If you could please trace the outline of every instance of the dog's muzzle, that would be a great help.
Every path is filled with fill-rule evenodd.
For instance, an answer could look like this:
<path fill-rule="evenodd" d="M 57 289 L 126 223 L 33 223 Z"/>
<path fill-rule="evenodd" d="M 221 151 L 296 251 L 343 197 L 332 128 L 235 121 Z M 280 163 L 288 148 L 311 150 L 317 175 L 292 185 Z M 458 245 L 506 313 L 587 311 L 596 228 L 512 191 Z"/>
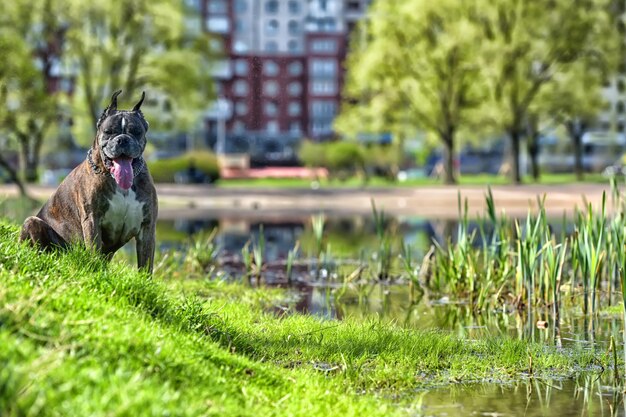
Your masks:
<path fill-rule="evenodd" d="M 140 160 L 143 149 L 137 139 L 130 135 L 126 134 L 120 134 L 106 141 L 102 147 L 102 151 L 105 165 L 120 188 L 127 190 L 132 186 L 134 178 L 138 172 L 134 172 L 139 158 Z"/>

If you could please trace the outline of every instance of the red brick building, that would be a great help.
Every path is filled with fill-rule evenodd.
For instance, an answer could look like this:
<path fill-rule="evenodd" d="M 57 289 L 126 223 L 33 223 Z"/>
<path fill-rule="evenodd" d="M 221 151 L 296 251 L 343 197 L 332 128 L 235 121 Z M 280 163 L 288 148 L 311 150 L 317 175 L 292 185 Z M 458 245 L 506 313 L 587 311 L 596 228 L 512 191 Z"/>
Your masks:
<path fill-rule="evenodd" d="M 219 140 L 220 124 L 224 127 L 225 152 L 248 152 L 261 163 L 287 163 L 295 161 L 295 147 L 302 138 L 324 140 L 334 136 L 332 125 L 339 108 L 344 76 L 343 62 L 346 55 L 349 32 L 365 12 L 370 0 L 199 0 L 205 30 L 214 36 L 217 48 L 223 55 L 223 59 L 214 69 L 218 95 L 221 99 L 222 109 L 217 108 L 207 113 L 206 125 L 214 142 Z"/>

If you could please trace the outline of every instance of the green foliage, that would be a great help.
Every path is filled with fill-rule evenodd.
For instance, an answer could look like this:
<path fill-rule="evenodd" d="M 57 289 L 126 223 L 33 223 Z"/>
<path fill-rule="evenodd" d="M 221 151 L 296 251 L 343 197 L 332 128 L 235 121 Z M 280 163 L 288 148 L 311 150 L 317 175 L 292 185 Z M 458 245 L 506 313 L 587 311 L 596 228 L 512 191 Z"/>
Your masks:
<path fill-rule="evenodd" d="M 327 143 L 323 142 L 315 142 L 307 140 L 303 142 L 299 149 L 298 155 L 300 160 L 308 167 L 322 167 L 327 166 Z"/>
<path fill-rule="evenodd" d="M 219 179 L 219 165 L 216 157 L 213 153 L 206 151 L 197 151 L 187 153 L 177 157 L 158 160 L 148 161 L 148 167 L 155 182 L 173 183 L 176 172 L 185 172 L 192 166 L 206 175 L 214 182 Z"/>
<path fill-rule="evenodd" d="M 0 18 L 0 53 L 3 57 L 0 67 L 0 136 L 6 137 L 10 141 L 0 141 L 0 163 L 4 169 L 17 170 L 17 167 L 9 166 L 8 161 L 3 158 L 9 149 L 19 149 L 21 177 L 30 182 L 37 180 L 41 148 L 45 139 L 51 134 L 51 129 L 61 116 L 62 93 L 51 94 L 50 90 L 55 62 L 58 62 L 59 48 L 55 48 L 55 36 L 62 31 L 63 23 L 57 2 L 50 0 L 34 2 L 18 1 L 7 3 Z M 45 54 L 41 50 L 42 45 L 48 45 L 49 50 Z"/>
<path fill-rule="evenodd" d="M 519 149 L 521 140 L 529 131 L 533 120 L 564 123 L 576 119 L 587 121 L 601 109 L 600 91 L 605 80 L 612 76 L 622 53 L 615 46 L 622 41 L 615 28 L 624 26 L 609 8 L 616 3 L 609 0 L 555 1 L 548 6 L 544 3 L 512 0 L 484 0 L 472 2 L 413 0 L 391 0 L 375 2 L 353 38 L 347 64 L 348 72 L 344 95 L 350 99 L 343 107 L 334 127 L 346 136 L 353 137 L 362 132 L 404 132 L 397 137 L 404 137 L 416 128 L 439 140 L 445 149 L 446 182 L 456 182 L 452 165 L 458 134 L 468 132 L 464 137 L 509 133 L 513 153 L 511 179 L 519 183 Z"/>
<path fill-rule="evenodd" d="M 364 172 L 365 164 L 365 160 L 363 147 L 358 143 L 350 141 L 335 141 L 318 143 L 308 142 L 304 142 L 300 149 L 299 155 L 300 159 L 306 166 L 313 167 L 327 167 L 332 177 L 344 180 L 358 173 Z"/>
<path fill-rule="evenodd" d="M 363 167 L 364 160 L 361 146 L 358 143 L 346 141 L 336 141 L 327 144 L 326 155 L 328 167 L 331 171 L 336 173 L 340 177 L 346 177 L 353 174 Z"/>
<path fill-rule="evenodd" d="M 549 8 L 538 2 L 513 2 L 509 0 L 493 0 L 487 8 L 482 9 L 480 21 L 484 27 L 486 35 L 480 64 L 488 81 L 490 97 L 483 108 L 487 120 L 509 136 L 512 152 L 511 180 L 515 183 L 520 182 L 519 158 L 519 145 L 522 137 L 528 132 L 532 117 L 550 119 L 562 113 L 579 116 L 587 115 L 601 109 L 601 103 L 596 99 L 604 80 L 612 74 L 612 44 L 617 41 L 615 26 L 609 17 L 611 0 L 588 0 L 577 2 L 562 0 L 552 2 Z M 545 102 L 541 101 L 545 89 L 552 90 Z M 571 93 L 560 94 L 565 89 Z"/>
<path fill-rule="evenodd" d="M 356 104 L 344 106 L 335 127 L 344 134 L 351 135 L 365 131 L 402 130 L 407 124 L 438 136 L 450 156 L 454 150 L 456 133 L 464 123 L 468 123 L 471 110 L 479 104 L 484 90 L 476 60 L 480 43 L 480 30 L 468 19 L 476 6 L 451 0 L 433 2 L 425 0 L 392 0 L 373 3 L 369 18 L 360 25 L 362 36 L 353 38 L 351 54 L 348 59 L 348 75 L 345 92 Z M 451 158 L 446 158 L 446 182 L 455 182 Z"/>
<path fill-rule="evenodd" d="M 397 144 L 389 145 L 380 145 L 374 144 L 363 148 L 364 165 L 369 172 L 383 176 L 391 180 L 396 180 L 400 165 L 402 156 Z"/>
<path fill-rule="evenodd" d="M 144 109 L 154 129 L 174 130 L 191 126 L 213 95 L 210 66 L 213 54 L 209 49 L 209 37 L 201 31 L 195 32 L 190 22 L 198 22 L 197 28 L 201 27 L 200 16 L 189 13 L 181 2 L 176 0 L 115 0 L 104 2 L 86 2 L 78 0 L 56 0 L 66 4 L 64 16 L 68 23 L 66 61 L 77 67 L 77 89 L 72 104 L 75 117 L 75 133 L 78 138 L 92 137 L 97 119 L 113 91 L 120 89 L 125 93 L 120 99 L 132 105 L 137 101 L 142 90 L 147 90 L 148 101 Z M 161 103 L 151 109 L 150 102 L 155 100 Z M 159 117 L 150 117 L 153 110 Z"/>

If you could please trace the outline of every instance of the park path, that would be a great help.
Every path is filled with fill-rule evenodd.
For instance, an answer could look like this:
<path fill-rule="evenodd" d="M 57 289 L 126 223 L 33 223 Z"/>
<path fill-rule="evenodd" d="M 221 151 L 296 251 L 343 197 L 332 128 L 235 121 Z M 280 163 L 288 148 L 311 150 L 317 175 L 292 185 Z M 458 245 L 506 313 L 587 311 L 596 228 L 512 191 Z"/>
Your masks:
<path fill-rule="evenodd" d="M 277 219 L 311 214 L 323 211 L 330 215 L 365 214 L 371 212 L 371 200 L 375 201 L 378 208 L 394 215 L 449 219 L 458 217 L 458 195 L 467 200 L 470 216 L 484 212 L 487 186 L 430 186 L 408 187 L 336 188 L 309 189 L 305 188 L 264 188 L 250 187 L 244 188 L 218 187 L 207 185 L 190 185 L 158 184 L 157 188 L 160 204 L 160 218 L 253 217 L 272 217 Z M 557 185 L 491 186 L 498 213 L 503 210 L 510 216 L 524 217 L 529 209 L 537 208 L 537 197 L 545 196 L 545 206 L 549 216 L 561 216 L 564 212 L 571 215 L 576 207 L 582 208 L 586 200 L 599 209 L 603 192 L 610 196 L 610 186 L 599 184 L 569 184 Z M 54 191 L 54 187 L 31 186 L 28 191 L 38 199 L 45 200 Z M 0 185 L 0 196 L 17 196 L 17 190 L 13 185 Z"/>

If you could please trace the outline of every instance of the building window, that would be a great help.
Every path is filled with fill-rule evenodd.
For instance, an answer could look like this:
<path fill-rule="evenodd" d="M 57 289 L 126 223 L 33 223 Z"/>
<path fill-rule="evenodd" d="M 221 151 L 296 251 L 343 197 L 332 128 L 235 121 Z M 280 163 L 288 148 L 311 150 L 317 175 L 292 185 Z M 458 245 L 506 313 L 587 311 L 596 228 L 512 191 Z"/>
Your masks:
<path fill-rule="evenodd" d="M 264 111 L 266 116 L 272 117 L 276 116 L 278 112 L 278 108 L 277 106 L 274 102 L 268 101 L 264 103 Z"/>
<path fill-rule="evenodd" d="M 288 91 L 289 95 L 293 96 L 297 96 L 301 94 L 302 92 L 302 85 L 298 82 L 291 82 L 288 86 Z"/>
<path fill-rule="evenodd" d="M 288 4 L 288 9 L 291 14 L 299 14 L 301 10 L 300 3 L 299 1 L 295 0 L 291 0 Z"/>
<path fill-rule="evenodd" d="M 185 3 L 188 8 L 195 10 L 200 10 L 200 4 L 199 0 L 185 0 Z"/>
<path fill-rule="evenodd" d="M 228 9 L 226 0 L 213 0 L 208 3 L 208 12 L 211 14 L 226 14 L 228 13 Z"/>
<path fill-rule="evenodd" d="M 293 35 L 297 35 L 300 34 L 300 25 L 297 21 L 293 20 L 290 20 L 288 23 L 288 30 L 289 34 Z"/>
<path fill-rule="evenodd" d="M 273 41 L 267 41 L 265 45 L 265 51 L 270 52 L 277 52 L 278 50 L 278 46 L 277 42 Z"/>
<path fill-rule="evenodd" d="M 278 133 L 279 131 L 279 126 L 278 121 L 274 120 L 272 120 L 267 122 L 266 129 L 268 133 Z"/>
<path fill-rule="evenodd" d="M 622 114 L 620 113 L 624 113 L 624 103 L 620 101 L 618 101 L 616 107 L 616 112 Z"/>
<path fill-rule="evenodd" d="M 209 44 L 212 51 L 221 53 L 224 52 L 224 47 L 223 40 L 218 38 L 213 38 L 209 40 Z"/>
<path fill-rule="evenodd" d="M 291 122 L 290 125 L 289 129 L 291 133 L 298 134 L 300 134 L 302 130 L 301 123 L 299 122 Z"/>
<path fill-rule="evenodd" d="M 626 90 L 624 80 L 620 79 L 617 82 L 617 88 L 618 92 L 622 93 Z"/>
<path fill-rule="evenodd" d="M 248 83 L 244 80 L 237 80 L 233 85 L 233 93 L 237 96 L 245 96 L 247 95 L 249 90 Z"/>
<path fill-rule="evenodd" d="M 236 59 L 234 63 L 234 71 L 236 75 L 240 76 L 244 76 L 248 75 L 249 66 L 248 65 L 248 61 L 244 59 Z"/>
<path fill-rule="evenodd" d="M 311 93 L 318 95 L 332 95 L 336 94 L 337 90 L 336 82 L 333 80 L 316 80 L 311 83 Z"/>
<path fill-rule="evenodd" d="M 312 76 L 317 77 L 327 77 L 334 78 L 337 73 L 337 62 L 333 59 L 312 59 L 310 62 L 310 71 Z"/>
<path fill-rule="evenodd" d="M 288 112 L 289 116 L 300 116 L 301 114 L 301 105 L 299 102 L 293 101 L 295 102 L 290 102 L 288 108 Z"/>
<path fill-rule="evenodd" d="M 206 26 L 208 31 L 217 33 L 221 33 L 226 34 L 230 30 L 230 26 L 229 21 L 226 17 L 208 17 L 206 20 Z"/>
<path fill-rule="evenodd" d="M 319 135 L 328 134 L 332 133 L 332 121 L 328 120 L 320 120 L 316 121 L 311 122 L 311 129 L 314 135 Z"/>
<path fill-rule="evenodd" d="M 312 52 L 323 53 L 330 53 L 334 54 L 337 50 L 337 41 L 334 39 L 316 39 L 311 41 L 310 48 Z"/>
<path fill-rule="evenodd" d="M 295 40 L 291 40 L 289 41 L 288 42 L 288 50 L 291 52 L 301 52 L 301 49 L 300 42 L 299 42 Z"/>
<path fill-rule="evenodd" d="M 243 116 L 247 114 L 248 110 L 248 106 L 246 102 L 238 101 L 240 102 L 236 102 L 235 107 L 235 113 L 240 116 Z"/>
<path fill-rule="evenodd" d="M 248 51 L 248 45 L 244 42 L 240 40 L 236 40 L 234 43 L 233 48 L 234 51 L 238 53 L 243 53 Z"/>
<path fill-rule="evenodd" d="M 234 9 L 236 13 L 245 13 L 247 10 L 247 0 L 236 0 L 235 2 Z"/>
<path fill-rule="evenodd" d="M 328 19 L 320 19 L 319 24 L 319 29 L 322 31 L 329 31 L 327 32 L 334 31 L 336 28 L 336 24 L 335 20 L 331 18 L 326 18 Z"/>
<path fill-rule="evenodd" d="M 289 75 L 294 76 L 299 76 L 302 74 L 303 70 L 303 66 L 301 62 L 297 61 L 290 63 L 288 67 L 288 71 Z"/>
<path fill-rule="evenodd" d="M 278 75 L 279 73 L 279 68 L 278 64 L 274 61 L 265 61 L 263 64 L 263 73 L 265 76 L 274 77 Z"/>
<path fill-rule="evenodd" d="M 279 24 L 278 20 L 274 19 L 272 19 L 267 22 L 266 27 L 266 34 L 269 35 L 274 35 L 278 33 L 279 29 Z"/>
<path fill-rule="evenodd" d="M 361 9 L 361 5 L 359 0 L 351 0 L 347 2 L 346 6 L 346 10 L 350 12 L 359 12 Z"/>
<path fill-rule="evenodd" d="M 278 83 L 275 81 L 271 80 L 264 83 L 263 87 L 263 91 L 265 95 L 270 96 L 276 96 L 278 93 L 278 88 L 279 90 Z"/>
<path fill-rule="evenodd" d="M 315 118 L 331 118 L 335 116 L 337 109 L 337 103 L 332 100 L 313 100 L 311 103 L 311 115 Z"/>
<path fill-rule="evenodd" d="M 274 14 L 278 13 L 279 7 L 279 2 L 276 0 L 270 0 L 265 3 L 265 9 L 266 13 L 269 13 Z"/>
<path fill-rule="evenodd" d="M 234 122 L 233 127 L 233 131 L 239 133 L 241 133 L 245 131 L 245 123 L 242 121 L 238 120 Z"/>
<path fill-rule="evenodd" d="M 235 18 L 235 31 L 238 33 L 242 34 L 246 32 L 247 30 L 246 26 L 246 22 L 245 20 L 241 18 L 237 18 L 236 20 Z"/>

